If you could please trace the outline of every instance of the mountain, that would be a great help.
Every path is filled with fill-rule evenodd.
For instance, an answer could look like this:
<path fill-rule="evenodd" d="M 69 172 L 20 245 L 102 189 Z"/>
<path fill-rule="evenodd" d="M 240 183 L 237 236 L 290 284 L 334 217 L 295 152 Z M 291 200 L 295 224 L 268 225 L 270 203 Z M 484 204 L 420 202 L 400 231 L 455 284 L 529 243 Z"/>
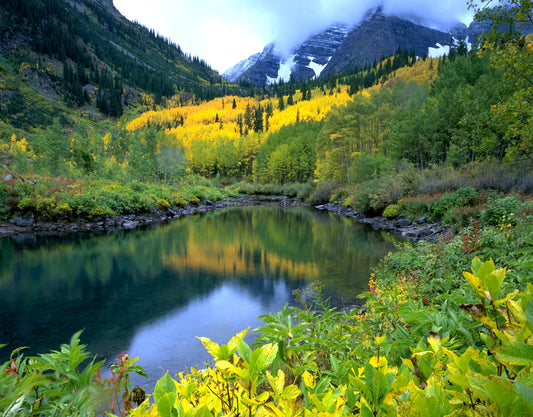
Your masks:
<path fill-rule="evenodd" d="M 403 18 L 385 15 L 380 7 L 368 12 L 361 22 L 351 27 L 339 25 L 335 25 L 320 33 L 313 36 L 294 49 L 288 57 L 282 57 L 276 50 L 275 44 L 268 45 L 263 51 L 236 65 L 222 75 L 231 82 L 244 80 L 260 86 L 288 80 L 292 77 L 296 81 L 309 79 L 343 71 L 357 66 L 362 67 L 393 53 L 399 48 L 413 50 L 419 56 L 427 55 L 430 48 L 439 49 L 453 41 L 452 36 L 464 38 L 469 35 L 467 27 L 459 23 L 450 31 L 437 30 Z"/>
<path fill-rule="evenodd" d="M 94 116 L 102 115 L 120 116 L 124 106 L 133 101 L 139 100 L 144 93 L 151 96 L 156 103 L 179 92 L 191 93 L 198 97 L 209 96 L 224 80 L 202 60 L 184 53 L 179 46 L 141 25 L 127 20 L 114 6 L 112 0 L 3 0 L 0 4 L 0 119 L 22 128 L 35 127 L 49 124 L 51 117 L 62 113 L 59 109 L 62 105 L 83 110 Z"/>
<path fill-rule="evenodd" d="M 276 49 L 274 44 L 267 45 L 262 52 L 254 55 L 231 68 L 222 75 L 231 82 L 245 80 L 259 86 L 276 82 L 287 81 L 291 75 L 297 80 L 302 80 L 319 76 L 333 54 L 342 44 L 349 32 L 348 26 L 334 25 L 323 32 L 311 37 L 298 47 L 288 59 L 282 59 Z"/>

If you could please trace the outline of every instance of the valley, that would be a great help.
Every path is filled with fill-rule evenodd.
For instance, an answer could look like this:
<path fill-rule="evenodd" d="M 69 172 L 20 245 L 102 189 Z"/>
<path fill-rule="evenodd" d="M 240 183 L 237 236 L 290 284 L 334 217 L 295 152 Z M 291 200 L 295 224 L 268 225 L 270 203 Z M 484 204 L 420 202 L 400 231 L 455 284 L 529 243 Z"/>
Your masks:
<path fill-rule="evenodd" d="M 0 5 L 0 230 L 3 272 L 0 281 L 3 322 L 14 316 L 9 333 L 30 335 L 47 326 L 35 311 L 48 300 L 56 300 L 47 314 L 59 323 L 49 333 L 67 329 L 72 338 L 57 351 L 39 354 L 2 347 L 6 362 L 0 365 L 0 413 L 7 415 L 98 415 L 99 410 L 122 416 L 179 416 L 256 415 L 260 416 L 526 415 L 532 414 L 532 336 L 533 94 L 532 3 L 519 0 L 490 8 L 469 3 L 477 15 L 469 26 L 454 24 L 444 31 L 376 7 L 352 25 L 336 24 L 312 35 L 283 56 L 274 42 L 222 75 L 154 30 L 125 19 L 110 0 L 7 0 Z M 233 294 L 217 305 L 214 316 L 239 305 L 238 291 L 216 275 L 223 270 L 241 277 L 260 271 L 249 292 L 256 303 L 255 287 L 279 285 L 288 275 L 298 277 L 282 290 L 287 306 L 266 302 L 251 331 L 233 329 L 225 342 L 196 333 L 205 364 L 175 375 L 167 367 L 147 389 L 142 386 L 142 360 L 123 354 L 99 363 L 83 344 L 80 315 L 75 323 L 62 323 L 60 289 L 66 287 L 75 302 L 106 303 L 107 315 L 128 313 L 128 330 L 150 316 L 150 298 L 158 298 L 167 313 L 173 310 L 172 293 L 182 306 L 193 301 L 176 296 L 197 282 L 203 295 L 216 288 Z M 365 218 L 374 228 L 435 225 L 434 237 L 399 242 L 385 231 L 368 230 L 365 243 L 357 243 L 353 233 L 359 226 L 352 217 Z M 351 214 L 343 218 L 308 208 L 268 206 L 260 220 L 253 207 L 233 212 L 231 220 L 225 205 L 256 195 Z M 55 247 L 74 257 L 82 235 L 91 248 L 86 262 L 62 264 Z M 93 263 L 95 252 L 122 253 L 133 269 L 123 273 L 119 258 Z M 63 232 L 53 250 L 31 248 L 48 232 Z M 379 252 L 379 259 L 353 284 L 351 274 L 363 260 Z M 350 299 L 331 305 L 332 287 Z M 110 336 L 120 346 L 120 325 L 113 321 Z M 54 264 L 45 279 L 37 274 L 47 264 Z M 199 249 L 195 236 L 217 254 Z M 91 334 L 103 335 L 97 323 L 91 323 Z M 70 271 L 76 279 L 55 279 Z M 35 262 L 26 267 L 23 251 Z M 161 334 L 164 324 L 149 323 Z M 318 268 L 313 262 L 320 257 L 326 263 Z M 374 245 L 378 235 L 384 246 Z"/>

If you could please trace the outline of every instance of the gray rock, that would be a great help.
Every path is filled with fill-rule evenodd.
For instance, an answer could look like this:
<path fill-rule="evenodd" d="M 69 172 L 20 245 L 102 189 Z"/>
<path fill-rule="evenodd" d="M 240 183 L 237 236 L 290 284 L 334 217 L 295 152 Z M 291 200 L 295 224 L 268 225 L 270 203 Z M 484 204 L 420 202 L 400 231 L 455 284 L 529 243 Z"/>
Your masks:
<path fill-rule="evenodd" d="M 423 216 L 419 218 L 418 217 L 417 222 L 419 224 L 423 224 L 427 223 L 427 217 L 425 216 Z"/>
<path fill-rule="evenodd" d="M 9 222 L 17 226 L 22 227 L 34 227 L 35 225 L 35 219 L 33 213 L 30 213 L 24 216 L 18 217 L 17 217 L 10 219 Z"/>
<path fill-rule="evenodd" d="M 130 220 L 123 222 L 122 227 L 125 229 L 132 229 L 136 228 L 139 224 L 140 222 L 138 221 Z"/>
<path fill-rule="evenodd" d="M 394 224 L 395 227 L 406 227 L 411 225 L 413 223 L 408 219 L 398 219 Z"/>

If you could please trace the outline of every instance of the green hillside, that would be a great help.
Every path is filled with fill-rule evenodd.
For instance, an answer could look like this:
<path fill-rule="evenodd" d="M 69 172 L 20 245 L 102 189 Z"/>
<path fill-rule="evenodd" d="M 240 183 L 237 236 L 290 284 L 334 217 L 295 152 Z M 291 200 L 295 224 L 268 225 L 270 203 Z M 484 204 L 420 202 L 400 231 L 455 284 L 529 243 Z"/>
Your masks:
<path fill-rule="evenodd" d="M 68 2 L 61 0 L 7 0 L 0 5 L 0 97 L 1 119 L 17 127 L 28 128 L 49 125 L 53 117 L 65 112 L 64 104 L 73 109 L 83 109 L 88 117 L 97 118 L 101 115 L 117 117 L 121 116 L 126 106 L 139 100 L 153 104 L 179 93 L 188 93 L 187 97 L 203 98 L 222 94 L 222 78 L 202 60 L 187 54 L 178 46 L 151 30 L 127 20 L 109 3 L 87 0 Z"/>

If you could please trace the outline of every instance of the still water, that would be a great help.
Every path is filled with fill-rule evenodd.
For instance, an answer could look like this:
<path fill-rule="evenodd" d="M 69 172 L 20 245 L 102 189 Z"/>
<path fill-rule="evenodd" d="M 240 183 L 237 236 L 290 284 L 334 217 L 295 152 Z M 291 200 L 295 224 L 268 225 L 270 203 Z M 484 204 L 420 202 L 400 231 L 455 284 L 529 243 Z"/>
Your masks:
<path fill-rule="evenodd" d="M 116 232 L 110 235 L 80 235 L 58 238 L 0 239 L 0 343 L 9 343 L 0 352 L 2 362 L 16 346 L 29 346 L 28 355 L 57 349 L 77 331 L 84 328 L 81 340 L 97 357 L 112 359 L 122 351 L 141 358 L 138 363 L 146 369 L 152 380 L 159 378 L 167 370 L 173 375 L 210 359 L 196 336 L 204 336 L 223 344 L 239 331 L 260 326 L 257 316 L 280 310 L 286 304 L 294 304 L 293 290 L 303 289 L 313 281 L 321 281 L 333 305 L 351 305 L 358 294 L 366 289 L 371 268 L 393 248 L 394 238 L 348 219 L 302 207 L 283 210 L 276 206 L 255 207 L 230 208 L 141 230 Z M 250 333 L 247 341 L 252 342 L 254 335 Z"/>

